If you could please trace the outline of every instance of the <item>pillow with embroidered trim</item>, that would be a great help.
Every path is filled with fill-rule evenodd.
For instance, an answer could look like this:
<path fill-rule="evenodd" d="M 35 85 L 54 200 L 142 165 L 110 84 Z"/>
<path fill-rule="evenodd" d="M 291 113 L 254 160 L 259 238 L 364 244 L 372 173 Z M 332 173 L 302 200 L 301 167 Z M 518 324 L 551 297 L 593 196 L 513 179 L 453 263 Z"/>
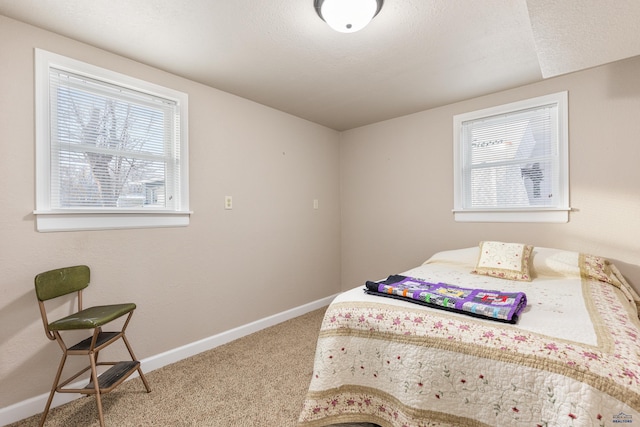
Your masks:
<path fill-rule="evenodd" d="M 531 281 L 531 276 L 529 266 L 533 246 L 519 243 L 509 243 L 494 241 L 482 241 L 479 245 L 479 256 L 475 268 L 471 273 L 490 276 L 504 279 L 524 281 Z"/>

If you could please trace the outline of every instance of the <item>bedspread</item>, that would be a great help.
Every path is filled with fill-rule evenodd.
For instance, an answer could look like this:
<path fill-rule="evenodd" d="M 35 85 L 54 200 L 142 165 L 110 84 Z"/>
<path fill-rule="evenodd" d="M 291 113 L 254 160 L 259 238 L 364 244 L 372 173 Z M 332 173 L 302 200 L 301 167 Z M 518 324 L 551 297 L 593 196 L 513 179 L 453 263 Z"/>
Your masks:
<path fill-rule="evenodd" d="M 582 277 L 532 282 L 527 289 L 530 305 L 518 325 L 503 324 L 364 294 L 360 287 L 340 295 L 328 308 L 320 332 L 310 387 L 299 420 L 301 426 L 321 426 L 346 422 L 372 422 L 385 427 L 424 426 L 581 426 L 640 425 L 640 327 L 636 310 L 620 287 L 592 279 Z M 545 293 L 554 288 L 564 289 L 565 284 L 582 303 L 575 312 L 563 313 L 563 308 L 544 305 Z M 460 275 L 458 267 L 445 265 L 437 276 Z M 428 279 L 430 269 L 409 270 L 406 275 Z M 495 287 L 497 278 L 472 278 Z M 557 314 L 559 321 L 548 321 L 551 312 Z M 507 286 L 523 287 L 522 282 Z"/>

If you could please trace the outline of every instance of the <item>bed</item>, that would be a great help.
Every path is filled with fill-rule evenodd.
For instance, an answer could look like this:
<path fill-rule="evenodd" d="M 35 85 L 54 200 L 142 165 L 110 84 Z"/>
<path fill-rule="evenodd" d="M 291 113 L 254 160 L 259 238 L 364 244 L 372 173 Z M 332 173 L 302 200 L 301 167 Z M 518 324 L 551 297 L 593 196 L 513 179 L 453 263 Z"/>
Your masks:
<path fill-rule="evenodd" d="M 364 284 L 337 296 L 327 309 L 319 334 L 312 378 L 299 419 L 300 427 L 315 427 L 343 423 L 373 423 L 383 427 L 434 426 L 601 426 L 640 424 L 640 323 L 638 319 L 638 295 L 612 263 L 601 257 L 575 252 L 505 242 L 482 242 L 476 247 L 439 252 L 422 265 L 400 274 L 429 282 L 456 285 L 463 287 L 525 293 L 527 302 L 515 325 L 438 309 L 408 301 L 366 294 Z"/>

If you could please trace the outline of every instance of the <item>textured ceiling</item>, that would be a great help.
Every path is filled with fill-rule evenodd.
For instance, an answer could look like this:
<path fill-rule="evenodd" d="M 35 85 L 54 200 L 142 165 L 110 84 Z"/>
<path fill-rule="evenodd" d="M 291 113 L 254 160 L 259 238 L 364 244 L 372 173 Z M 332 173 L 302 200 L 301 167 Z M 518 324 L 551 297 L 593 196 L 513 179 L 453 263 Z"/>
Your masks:
<path fill-rule="evenodd" d="M 580 70 L 634 56 L 640 55 L 640 34 L 638 27 L 640 20 L 640 0 L 528 0 L 529 13 L 542 74 L 545 78 Z"/>
<path fill-rule="evenodd" d="M 312 0 L 60 0 L 0 0 L 0 14 L 31 24 L 338 130 L 344 130 L 526 84 L 550 77 L 640 54 L 640 40 L 633 26 L 640 19 L 640 1 L 636 0 L 527 0 L 386 0 L 382 10 L 369 26 L 359 32 L 348 34 L 334 32 L 315 13 Z"/>

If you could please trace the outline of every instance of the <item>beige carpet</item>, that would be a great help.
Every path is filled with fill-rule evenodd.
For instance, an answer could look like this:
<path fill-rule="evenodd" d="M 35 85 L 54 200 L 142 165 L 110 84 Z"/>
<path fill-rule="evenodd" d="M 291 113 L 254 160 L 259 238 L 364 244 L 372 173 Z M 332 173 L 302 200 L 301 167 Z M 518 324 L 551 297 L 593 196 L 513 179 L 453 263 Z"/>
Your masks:
<path fill-rule="evenodd" d="M 132 379 L 102 398 L 106 426 L 193 426 L 240 427 L 254 426 L 275 427 L 292 427 L 297 425 L 297 421 L 311 376 L 317 336 L 325 309 L 320 309 L 152 372 L 146 375 L 153 392 L 147 394 L 140 380 Z M 50 411 L 45 426 L 57 427 L 99 426 L 94 396 L 80 398 Z M 40 414 L 10 425 L 14 427 L 38 426 Z M 56 367 L 52 365 L 52 376 Z"/>

